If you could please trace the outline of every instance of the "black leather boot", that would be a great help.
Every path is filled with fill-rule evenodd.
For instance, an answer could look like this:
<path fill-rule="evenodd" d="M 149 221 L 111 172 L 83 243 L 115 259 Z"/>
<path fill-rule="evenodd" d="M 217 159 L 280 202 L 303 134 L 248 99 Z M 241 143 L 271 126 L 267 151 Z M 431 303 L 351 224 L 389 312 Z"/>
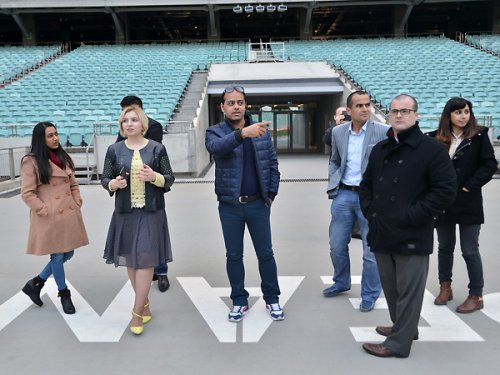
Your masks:
<path fill-rule="evenodd" d="M 40 278 L 37 276 L 26 283 L 22 290 L 32 301 L 34 303 L 39 306 L 43 306 L 43 302 L 40 297 L 41 290 L 43 287 L 45 282 Z"/>
<path fill-rule="evenodd" d="M 71 294 L 68 288 L 61 290 L 59 290 L 58 297 L 60 297 L 63 310 L 66 314 L 74 314 L 76 311 L 71 299 Z"/>

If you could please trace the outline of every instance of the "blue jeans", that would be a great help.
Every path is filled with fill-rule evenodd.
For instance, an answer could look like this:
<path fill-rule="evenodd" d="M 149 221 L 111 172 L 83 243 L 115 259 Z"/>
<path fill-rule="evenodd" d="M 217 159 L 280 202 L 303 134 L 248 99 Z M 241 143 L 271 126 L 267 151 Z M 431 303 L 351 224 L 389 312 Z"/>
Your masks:
<path fill-rule="evenodd" d="M 235 306 L 247 305 L 249 293 L 245 290 L 244 283 L 245 273 L 243 259 L 243 249 L 245 225 L 247 226 L 257 255 L 263 298 L 267 304 L 278 303 L 280 292 L 277 276 L 277 269 L 271 242 L 270 208 L 262 199 L 245 204 L 234 204 L 219 202 L 219 213 L 226 249 L 226 267 L 231 289 L 231 298 Z"/>
<path fill-rule="evenodd" d="M 458 224 L 460 235 L 460 245 L 463 257 L 466 263 L 469 280 L 468 289 L 469 287 L 469 294 L 477 296 L 482 296 L 483 289 L 484 285 L 482 261 L 479 250 L 479 244 L 478 242 L 481 224 L 473 225 Z M 438 262 L 439 282 L 452 281 L 452 272 L 456 239 L 456 224 L 452 223 L 439 223 L 436 227 L 438 242 Z"/>
<path fill-rule="evenodd" d="M 168 265 L 166 262 L 165 264 L 156 266 L 154 269 L 154 274 L 157 275 L 167 275 L 168 269 Z"/>
<path fill-rule="evenodd" d="M 361 296 L 363 301 L 373 302 L 377 300 L 381 292 L 381 284 L 375 257 L 367 244 L 368 222 L 361 212 L 358 193 L 349 190 L 339 189 L 337 194 L 333 199 L 331 206 L 331 220 L 329 229 L 330 245 L 330 254 L 334 270 L 333 280 L 335 285 L 341 290 L 350 289 L 351 284 L 350 260 L 348 243 L 350 243 L 352 230 L 357 219 L 362 237 L 363 253 L 362 278 L 361 281 Z"/>
<path fill-rule="evenodd" d="M 74 250 L 69 252 L 63 253 L 59 253 L 51 254 L 49 263 L 45 267 L 40 273 L 39 277 L 46 281 L 51 275 L 53 275 L 59 290 L 67 289 L 67 286 L 65 280 L 65 273 L 63 264 L 67 261 L 72 258 L 74 254 Z"/>

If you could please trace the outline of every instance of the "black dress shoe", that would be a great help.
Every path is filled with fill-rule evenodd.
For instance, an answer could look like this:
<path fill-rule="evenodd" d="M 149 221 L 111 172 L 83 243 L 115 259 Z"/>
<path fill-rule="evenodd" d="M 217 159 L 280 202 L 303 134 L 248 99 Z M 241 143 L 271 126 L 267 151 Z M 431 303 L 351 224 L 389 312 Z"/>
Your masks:
<path fill-rule="evenodd" d="M 152 281 L 157 281 L 158 279 L 158 275 L 157 274 L 153 274 L 153 275 Z"/>
<path fill-rule="evenodd" d="M 392 357 L 397 357 L 399 356 L 388 349 L 382 344 L 378 344 L 366 343 L 362 345 L 363 349 L 368 353 L 372 355 L 385 358 Z"/>
<path fill-rule="evenodd" d="M 164 292 L 169 289 L 170 284 L 168 279 L 167 275 L 157 275 L 158 283 L 158 290 L 159 288 L 160 292 Z"/>

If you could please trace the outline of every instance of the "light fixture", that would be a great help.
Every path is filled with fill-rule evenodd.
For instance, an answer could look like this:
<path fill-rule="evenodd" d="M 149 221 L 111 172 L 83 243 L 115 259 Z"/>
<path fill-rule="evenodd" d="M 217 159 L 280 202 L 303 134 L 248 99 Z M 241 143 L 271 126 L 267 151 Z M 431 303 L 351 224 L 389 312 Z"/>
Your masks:
<path fill-rule="evenodd" d="M 272 12 L 276 11 L 276 6 L 275 6 L 271 4 L 270 3 L 267 7 L 267 11 L 268 13 L 272 13 Z"/>
<path fill-rule="evenodd" d="M 244 9 L 246 13 L 252 13 L 254 9 L 255 8 L 251 5 L 249 4 L 245 6 Z"/>
<path fill-rule="evenodd" d="M 242 13 L 243 11 L 243 7 L 242 9 L 241 5 L 237 5 L 233 7 L 233 12 L 236 13 Z"/>
<path fill-rule="evenodd" d="M 265 9 L 266 9 L 264 5 L 260 4 L 256 6 L 255 9 L 257 13 L 261 13 L 265 11 Z"/>
<path fill-rule="evenodd" d="M 284 12 L 287 11 L 287 6 L 283 4 L 280 4 L 277 9 L 279 13 L 280 12 Z"/>

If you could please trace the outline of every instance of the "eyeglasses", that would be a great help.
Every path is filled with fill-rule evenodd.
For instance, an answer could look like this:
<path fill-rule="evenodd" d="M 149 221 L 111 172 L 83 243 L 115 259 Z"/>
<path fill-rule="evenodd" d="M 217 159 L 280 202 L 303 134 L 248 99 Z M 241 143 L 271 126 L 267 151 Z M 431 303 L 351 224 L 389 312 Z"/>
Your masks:
<path fill-rule="evenodd" d="M 224 89 L 224 93 L 230 93 L 235 91 L 238 92 L 243 93 L 245 92 L 243 87 L 241 86 L 229 86 Z"/>
<path fill-rule="evenodd" d="M 416 112 L 416 110 L 410 109 L 392 109 L 389 111 L 391 116 L 396 116 L 399 114 L 403 115 L 401 116 L 406 116 L 410 114 L 412 112 Z"/>

